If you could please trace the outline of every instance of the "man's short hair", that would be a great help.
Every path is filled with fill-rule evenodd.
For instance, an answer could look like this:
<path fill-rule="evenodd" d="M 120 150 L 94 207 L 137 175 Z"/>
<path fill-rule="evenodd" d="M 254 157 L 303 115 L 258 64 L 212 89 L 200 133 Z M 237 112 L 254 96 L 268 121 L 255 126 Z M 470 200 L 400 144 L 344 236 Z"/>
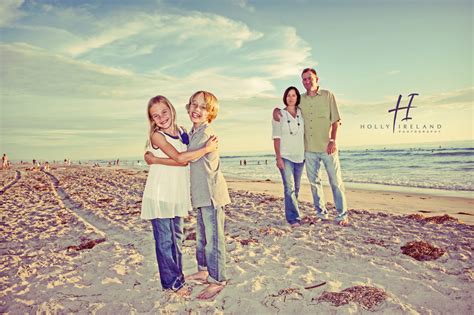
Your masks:
<path fill-rule="evenodd" d="M 317 75 L 317 73 L 315 69 L 313 68 L 306 68 L 302 71 L 301 75 L 301 77 L 304 73 L 309 72 L 313 73 L 316 77 Z"/>

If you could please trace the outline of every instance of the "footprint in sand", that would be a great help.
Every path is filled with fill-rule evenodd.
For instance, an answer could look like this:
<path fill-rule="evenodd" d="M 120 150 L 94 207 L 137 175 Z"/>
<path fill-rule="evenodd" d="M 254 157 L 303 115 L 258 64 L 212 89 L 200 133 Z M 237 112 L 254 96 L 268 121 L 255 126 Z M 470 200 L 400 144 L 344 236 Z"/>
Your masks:
<path fill-rule="evenodd" d="M 101 282 L 101 284 L 107 285 L 114 284 L 123 284 L 123 282 L 117 278 L 115 277 L 113 278 L 108 277 L 104 278 Z"/>
<path fill-rule="evenodd" d="M 293 235 L 294 238 L 298 239 L 302 238 L 306 236 L 305 233 L 301 232 L 303 231 L 298 230 L 294 230 Z"/>

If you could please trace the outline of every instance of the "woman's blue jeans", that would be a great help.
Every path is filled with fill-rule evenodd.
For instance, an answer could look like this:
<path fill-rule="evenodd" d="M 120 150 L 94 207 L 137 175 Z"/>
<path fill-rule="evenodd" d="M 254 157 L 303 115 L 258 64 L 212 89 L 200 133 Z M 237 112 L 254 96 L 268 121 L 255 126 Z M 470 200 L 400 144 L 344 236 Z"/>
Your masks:
<path fill-rule="evenodd" d="M 179 217 L 173 218 L 159 218 L 151 220 L 155 242 L 155 247 L 161 284 L 164 289 L 170 289 L 177 292 L 185 283 L 184 276 L 182 270 L 182 244 L 184 239 L 183 224 L 183 218 Z"/>
<path fill-rule="evenodd" d="M 299 193 L 300 187 L 301 178 L 304 166 L 304 162 L 298 163 L 293 162 L 284 158 L 283 157 L 284 167 L 282 171 L 280 168 L 280 171 L 282 178 L 284 189 L 285 214 L 287 222 L 291 225 L 300 221 L 300 216 L 297 198 Z"/>

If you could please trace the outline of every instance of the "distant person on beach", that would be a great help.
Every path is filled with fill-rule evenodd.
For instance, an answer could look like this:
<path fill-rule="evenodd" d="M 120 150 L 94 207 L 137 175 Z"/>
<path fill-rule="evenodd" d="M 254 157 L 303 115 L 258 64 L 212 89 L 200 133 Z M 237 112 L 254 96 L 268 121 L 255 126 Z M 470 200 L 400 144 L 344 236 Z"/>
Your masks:
<path fill-rule="evenodd" d="M 9 166 L 9 161 L 8 156 L 4 153 L 2 157 L 2 169 L 7 169 Z"/>
<path fill-rule="evenodd" d="M 43 171 L 50 171 L 50 165 L 48 161 L 46 161 L 43 166 Z"/>
<path fill-rule="evenodd" d="M 328 219 L 328 212 L 326 207 L 321 179 L 321 167 L 323 162 L 327 173 L 333 194 L 335 204 L 338 214 L 335 221 L 340 225 L 345 226 L 349 223 L 347 212 L 347 206 L 344 187 L 336 142 L 337 131 L 340 124 L 340 116 L 334 95 L 330 91 L 321 89 L 318 84 L 319 79 L 316 72 L 313 68 L 307 68 L 302 71 L 301 77 L 303 84 L 306 90 L 306 94 L 302 95 L 299 108 L 306 123 L 304 128 L 305 150 L 305 159 L 307 175 L 310 183 L 315 207 L 317 212 L 317 216 L 324 220 Z M 280 109 L 275 108 L 273 112 L 273 119 L 279 122 L 282 116 Z"/>
<path fill-rule="evenodd" d="M 214 151 L 200 158 L 192 160 L 190 164 L 192 204 L 197 213 L 196 241 L 197 243 L 196 256 L 199 271 L 186 277 L 187 280 L 195 280 L 210 284 L 196 297 L 204 300 L 211 299 L 223 289 L 227 283 L 226 266 L 225 267 L 226 256 L 224 226 L 225 217 L 224 206 L 230 203 L 230 199 L 226 182 L 220 168 L 220 160 L 218 151 Z M 189 102 L 186 106 L 193 127 L 189 135 L 191 139 L 187 150 L 200 150 L 216 134 L 210 123 L 217 117 L 218 109 L 218 100 L 212 93 L 204 91 L 198 91 L 191 96 Z M 161 159 L 152 158 L 149 154 L 145 157 L 148 163 L 162 163 Z"/>
<path fill-rule="evenodd" d="M 298 202 L 297 200 L 300 187 L 301 178 L 304 166 L 304 122 L 301 111 L 298 107 L 301 97 L 297 87 L 290 86 L 285 91 L 283 97 L 283 101 L 286 107 L 280 111 L 282 118 L 280 121 L 272 120 L 272 135 L 276 159 L 276 165 L 280 171 L 284 188 L 285 216 L 287 221 L 292 227 L 296 227 L 300 226 L 300 216 Z"/>
<path fill-rule="evenodd" d="M 199 158 L 205 154 L 217 149 L 217 139 L 213 137 L 209 138 L 199 150 L 187 151 L 189 140 L 188 136 L 183 128 L 178 128 L 176 124 L 176 110 L 166 97 L 159 95 L 150 99 L 148 104 L 149 138 L 147 142 L 147 154 L 155 157 L 170 158 L 161 163 L 163 165 L 154 164 L 150 166 L 142 200 L 141 219 L 151 220 L 155 242 L 155 247 L 162 288 L 172 290 L 182 297 L 191 294 L 184 286 L 185 280 L 182 268 L 182 244 L 184 236 L 183 225 L 183 219 L 191 208 L 189 174 L 189 168 L 187 162 Z"/>
<path fill-rule="evenodd" d="M 40 165 L 39 161 L 38 161 L 35 159 L 33 159 L 33 165 L 31 169 L 32 171 L 36 171 L 40 170 Z"/>

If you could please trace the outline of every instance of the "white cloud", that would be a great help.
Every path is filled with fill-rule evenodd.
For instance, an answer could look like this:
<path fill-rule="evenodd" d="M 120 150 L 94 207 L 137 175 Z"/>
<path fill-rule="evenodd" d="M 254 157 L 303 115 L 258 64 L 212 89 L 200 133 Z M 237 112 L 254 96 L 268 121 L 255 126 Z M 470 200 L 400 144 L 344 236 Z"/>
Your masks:
<path fill-rule="evenodd" d="M 121 13 L 116 16 L 109 16 L 91 26 L 98 35 L 82 39 L 64 50 L 73 56 L 83 55 L 91 51 L 103 49 L 103 51 L 98 51 L 97 54 L 118 54 L 127 57 L 151 53 L 155 47 L 178 46 L 187 46 L 190 41 L 195 47 L 222 46 L 228 49 L 239 49 L 245 42 L 256 40 L 261 37 L 261 33 L 251 30 L 243 23 L 217 15 L 197 12 L 186 15 L 156 14 L 131 14 L 125 17 Z M 119 25 L 116 20 L 121 21 Z"/>
<path fill-rule="evenodd" d="M 177 35 L 178 42 L 188 40 L 193 38 L 202 40 L 207 43 L 217 43 L 222 44 L 234 49 L 238 49 L 246 42 L 259 39 L 263 34 L 259 32 L 250 30 L 247 25 L 241 22 L 232 20 L 225 17 L 213 14 L 195 12 L 191 15 L 175 16 L 164 16 L 163 19 L 166 25 L 163 25 L 165 31 L 169 31 L 174 30 Z"/>
<path fill-rule="evenodd" d="M 50 53 L 45 50 L 25 44 L 18 43 L 16 44 L 0 45 L 2 69 L 2 85 L 1 92 L 13 95 L 26 95 L 53 96 L 59 99 L 66 96 L 74 98 L 96 98 L 105 97 L 104 92 L 111 93 L 115 91 L 122 92 L 128 96 L 133 95 L 134 81 L 133 73 L 123 69 L 99 65 L 84 61 L 79 61 L 59 55 Z"/>
<path fill-rule="evenodd" d="M 5 26 L 7 26 L 15 21 L 24 15 L 19 9 L 23 2 L 23 0 L 2 0 L 0 3 L 0 27 Z"/>
<path fill-rule="evenodd" d="M 51 53 L 43 49 L 26 44 L 14 44 L 0 45 L 0 49 L 2 56 L 3 80 L 2 92 L 17 95 L 22 94 L 52 96 L 59 98 L 66 97 L 89 99 L 111 98 L 130 99 L 144 99 L 160 93 L 184 101 L 194 90 L 203 89 L 211 90 L 221 98 L 242 98 L 267 95 L 274 91 L 274 87 L 268 79 L 254 76 L 245 78 L 227 75 L 224 71 L 218 68 L 209 68 L 205 70 L 194 72 L 186 76 L 171 76 L 156 72 L 151 75 L 145 75 L 118 68 L 102 66 L 86 61 L 81 61 Z"/>
<path fill-rule="evenodd" d="M 248 11 L 253 13 L 255 12 L 255 8 L 253 6 L 249 5 L 248 0 L 231 0 L 232 3 L 237 6 Z"/>
<path fill-rule="evenodd" d="M 264 40 L 265 44 L 263 48 L 254 52 L 248 54 L 246 58 L 251 61 L 261 63 L 259 70 L 269 74 L 271 78 L 279 78 L 289 76 L 293 76 L 309 65 L 315 66 L 317 63 L 311 60 L 311 48 L 308 43 L 296 34 L 296 30 L 292 27 L 280 27 L 267 34 Z"/>
<path fill-rule="evenodd" d="M 100 18 L 94 17 L 85 7 L 75 8 L 61 8 L 49 5 L 38 6 L 38 10 L 42 12 L 42 22 L 49 16 L 53 24 L 29 25 L 16 28 L 32 34 L 20 38 L 34 45 L 61 54 L 95 65 L 106 65 L 104 70 L 126 66 L 129 71 L 144 74 L 153 74 L 157 71 L 189 76 L 194 72 L 200 73 L 208 68 L 221 68 L 219 76 L 247 77 L 250 72 L 252 77 L 245 81 L 254 86 L 248 91 L 259 93 L 271 90 L 268 80 L 294 75 L 307 65 L 316 63 L 309 60 L 311 51 L 309 45 L 297 35 L 294 28 L 286 27 L 271 28 L 264 33 L 251 29 L 244 23 L 211 13 L 191 12 L 177 14 L 116 11 Z M 65 29 L 59 28 L 58 23 L 65 23 Z M 217 78 L 217 72 L 213 70 L 213 76 Z M 84 27 L 78 28 L 78 23 Z"/>
<path fill-rule="evenodd" d="M 93 49 L 96 49 L 119 40 L 122 40 L 126 38 L 137 34 L 144 30 L 148 26 L 143 23 L 139 22 L 129 22 L 118 28 L 117 25 L 104 31 L 100 34 L 91 38 L 85 40 L 66 49 L 67 52 L 74 56 L 80 55 Z"/>
<path fill-rule="evenodd" d="M 220 72 L 216 69 L 211 68 L 202 71 L 193 73 L 189 76 L 179 79 L 186 83 L 181 87 L 183 88 L 192 86 L 196 90 L 207 90 L 211 91 L 221 98 L 230 99 L 248 98 L 258 96 L 267 96 L 276 90 L 270 80 L 260 77 L 247 77 L 243 79 L 239 77 L 233 77 Z"/>
<path fill-rule="evenodd" d="M 474 91 L 474 87 L 467 87 L 469 88 L 460 89 L 455 91 L 443 92 L 438 95 L 433 95 L 426 97 L 426 103 L 431 104 L 435 108 L 442 108 L 455 110 L 464 109 L 473 110 Z"/>
<path fill-rule="evenodd" d="M 34 46 L 26 43 L 17 43 L 13 44 L 0 44 L 0 49 L 6 53 L 12 53 L 9 55 L 5 55 L 5 59 L 9 56 L 14 60 L 13 64 L 9 64 L 9 66 L 14 66 L 20 68 L 24 68 L 25 63 L 16 61 L 12 55 L 18 53 L 19 58 L 23 57 L 31 58 L 32 64 L 35 58 L 37 59 L 38 63 L 35 63 L 39 66 L 49 66 L 46 64 L 42 64 L 41 58 L 50 59 L 56 59 L 50 61 L 57 63 L 64 63 L 73 67 L 77 67 L 96 72 L 109 75 L 131 75 L 131 72 L 123 69 L 99 65 L 86 61 L 75 60 L 61 55 L 52 53 L 39 47 Z M 8 64 L 8 60 L 4 60 Z"/>

